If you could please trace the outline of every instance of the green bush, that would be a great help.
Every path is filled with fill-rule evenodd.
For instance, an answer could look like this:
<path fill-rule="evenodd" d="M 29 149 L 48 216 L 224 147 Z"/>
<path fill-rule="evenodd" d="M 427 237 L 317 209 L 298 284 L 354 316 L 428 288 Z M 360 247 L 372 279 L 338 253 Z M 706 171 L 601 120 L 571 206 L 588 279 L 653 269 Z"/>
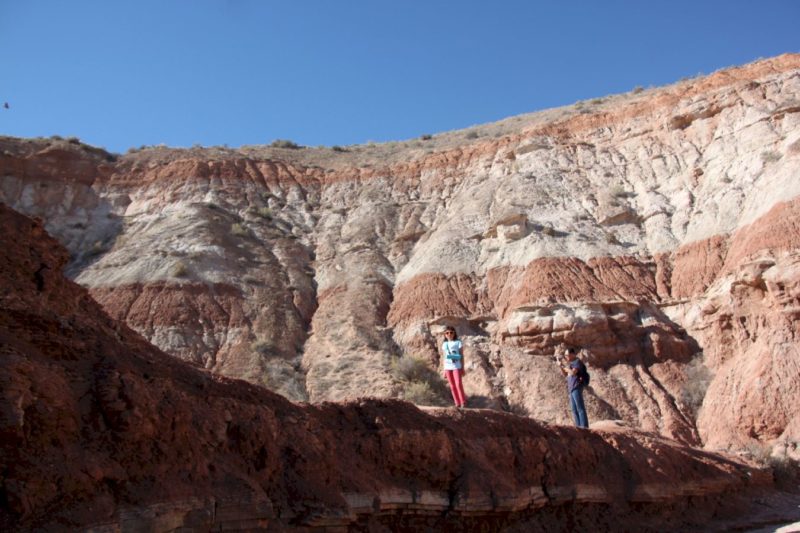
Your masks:
<path fill-rule="evenodd" d="M 435 393 L 429 383 L 420 381 L 414 381 L 407 384 L 406 385 L 403 392 L 403 399 L 418 405 L 438 405 L 442 403 L 440 396 Z"/>
<path fill-rule="evenodd" d="M 747 445 L 745 449 L 747 454 L 753 461 L 762 466 L 768 466 L 770 461 L 771 453 L 771 449 L 770 447 L 760 443 L 752 443 Z"/>
<path fill-rule="evenodd" d="M 770 455 L 769 462 L 769 466 L 772 470 L 774 482 L 779 489 L 787 490 L 796 489 L 798 485 L 797 483 L 800 476 L 800 464 L 796 461 L 786 456 L 776 456 Z"/>
<path fill-rule="evenodd" d="M 299 359 L 291 361 L 276 359 L 265 362 L 260 378 L 261 383 L 264 387 L 293 401 L 307 401 L 308 397 L 305 387 L 305 377 L 300 370 Z"/>
<path fill-rule="evenodd" d="M 257 353 L 261 355 L 270 355 L 273 351 L 273 346 L 271 342 L 264 340 L 257 340 L 252 343 L 250 347 L 252 351 Z"/>
<path fill-rule="evenodd" d="M 392 361 L 392 368 L 396 377 L 406 381 L 414 381 L 423 379 L 431 370 L 426 363 L 422 360 L 412 356 L 404 356 L 406 355 Z"/>
<path fill-rule="evenodd" d="M 236 236 L 244 236 L 248 234 L 248 229 L 247 231 L 246 227 L 239 223 L 235 223 L 231 225 L 231 233 Z"/>
<path fill-rule="evenodd" d="M 403 398 L 408 401 L 420 405 L 437 405 L 441 406 L 448 405 L 449 391 L 444 381 L 435 370 L 431 369 L 426 362 L 416 357 L 405 355 L 392 361 L 392 373 L 403 382 Z"/>
<path fill-rule="evenodd" d="M 103 254 L 105 251 L 105 247 L 102 241 L 98 241 L 100 240 L 94 242 L 88 252 L 88 256 L 92 257 Z"/>
<path fill-rule="evenodd" d="M 627 197 L 628 195 L 627 191 L 620 185 L 613 185 L 609 191 L 610 195 L 617 198 L 622 197 Z"/>
<path fill-rule="evenodd" d="M 798 477 L 800 477 L 800 465 L 795 461 L 785 455 L 774 455 L 772 446 L 759 442 L 752 442 L 745 447 L 745 454 L 756 463 L 761 466 L 770 469 L 776 486 L 784 490 L 796 488 Z"/>
<path fill-rule="evenodd" d="M 696 416 L 703 402 L 707 390 L 712 378 L 711 372 L 703 363 L 703 356 L 701 354 L 694 357 L 687 366 L 685 370 L 686 376 L 681 395 L 681 400 L 688 408 L 692 414 Z"/>
<path fill-rule="evenodd" d="M 286 139 L 275 139 L 270 145 L 270 147 L 277 148 L 296 149 L 300 149 L 301 147 L 300 145 L 290 140 Z"/>
<path fill-rule="evenodd" d="M 182 261 L 176 261 L 173 265 L 169 273 L 174 277 L 184 277 L 188 275 L 188 268 L 186 264 Z"/>

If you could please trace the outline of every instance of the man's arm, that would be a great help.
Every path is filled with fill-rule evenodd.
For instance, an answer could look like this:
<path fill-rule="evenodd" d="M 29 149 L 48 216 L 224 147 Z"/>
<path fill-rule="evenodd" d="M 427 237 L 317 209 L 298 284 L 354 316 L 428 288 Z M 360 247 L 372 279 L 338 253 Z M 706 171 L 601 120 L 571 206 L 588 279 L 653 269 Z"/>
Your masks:
<path fill-rule="evenodd" d="M 560 364 L 560 369 L 563 375 L 568 375 L 577 376 L 579 371 L 577 367 L 575 367 L 571 366 L 571 364 L 567 366 Z"/>
<path fill-rule="evenodd" d="M 558 363 L 560 371 L 561 371 L 562 375 L 566 376 L 569 375 L 575 375 L 575 371 L 571 367 L 567 366 L 564 365 L 562 361 L 559 361 Z"/>

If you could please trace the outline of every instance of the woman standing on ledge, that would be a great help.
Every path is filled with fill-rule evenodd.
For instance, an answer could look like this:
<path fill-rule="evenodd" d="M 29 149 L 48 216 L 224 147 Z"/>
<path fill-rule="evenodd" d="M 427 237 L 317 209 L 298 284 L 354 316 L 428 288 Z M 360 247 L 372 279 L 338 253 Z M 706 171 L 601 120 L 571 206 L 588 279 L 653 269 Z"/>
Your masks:
<path fill-rule="evenodd" d="M 457 408 L 461 408 L 465 407 L 466 401 L 462 381 L 462 377 L 464 373 L 463 344 L 458 338 L 456 331 L 453 327 L 447 326 L 444 332 L 445 339 L 442 344 L 442 348 L 444 355 L 444 374 L 448 381 L 455 404 Z"/>

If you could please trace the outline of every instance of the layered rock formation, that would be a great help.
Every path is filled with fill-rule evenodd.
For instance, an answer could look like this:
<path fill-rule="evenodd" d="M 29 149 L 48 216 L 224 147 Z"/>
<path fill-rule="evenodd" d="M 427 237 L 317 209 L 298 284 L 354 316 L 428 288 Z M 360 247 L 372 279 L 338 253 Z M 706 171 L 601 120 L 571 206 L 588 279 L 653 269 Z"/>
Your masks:
<path fill-rule="evenodd" d="M 590 420 L 613 419 L 689 443 L 725 449 L 767 444 L 796 454 L 800 423 L 793 407 L 799 400 L 797 339 L 796 215 L 800 165 L 800 56 L 787 55 L 662 88 L 598 99 L 423 140 L 337 149 L 220 148 L 181 150 L 154 147 L 115 158 L 79 144 L 62 141 L 2 139 L 0 199 L 19 211 L 39 217 L 72 254 L 67 269 L 109 312 L 167 352 L 223 375 L 243 378 L 295 399 L 342 400 L 364 396 L 413 397 L 413 383 L 396 370 L 401 357 L 415 356 L 436 369 L 438 335 L 445 324 L 457 326 L 468 347 L 466 386 L 474 404 L 505 409 L 550 422 L 570 422 L 565 394 L 550 355 L 560 343 L 588 348 L 593 388 L 587 395 Z"/>
<path fill-rule="evenodd" d="M 123 324 L 112 320 L 83 288 L 60 275 L 69 257 L 39 223 L 0 206 L 0 247 L 0 359 L 0 530 L 89 531 L 256 530 L 274 531 L 393 530 L 567 531 L 581 528 L 614 530 L 717 529 L 721 524 L 705 522 L 719 513 L 730 518 L 749 512 L 753 497 L 771 487 L 769 474 L 727 457 L 682 446 L 652 434 L 602 423 L 590 431 L 548 425 L 525 417 L 490 411 L 422 410 L 398 400 L 363 400 L 340 404 L 298 405 L 260 387 L 205 371 L 164 354 Z"/>

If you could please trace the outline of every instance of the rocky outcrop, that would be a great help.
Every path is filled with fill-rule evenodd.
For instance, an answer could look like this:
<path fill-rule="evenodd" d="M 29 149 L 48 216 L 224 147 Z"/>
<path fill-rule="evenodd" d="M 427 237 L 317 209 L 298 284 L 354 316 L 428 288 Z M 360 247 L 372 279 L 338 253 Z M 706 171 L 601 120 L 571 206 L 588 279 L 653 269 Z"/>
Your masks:
<path fill-rule="evenodd" d="M 800 259 L 796 243 L 800 235 L 800 201 L 778 204 L 759 220 L 738 230 L 731 238 L 723 267 L 702 298 L 680 306 L 680 319 L 704 347 L 706 363 L 715 372 L 697 424 L 704 442 L 711 447 L 744 446 L 760 441 L 775 441 L 795 455 L 797 436 L 792 428 L 797 426 L 797 404 L 800 392 L 794 384 L 800 370 L 800 354 L 797 349 L 798 321 L 800 317 L 800 293 L 797 276 Z"/>
<path fill-rule="evenodd" d="M 797 233 L 792 216 L 800 189 L 800 55 L 786 55 L 656 89 L 598 99 L 421 140 L 339 148 L 145 149 L 116 158 L 70 141 L 1 139 L 0 200 L 23 212 L 43 218 L 48 229 L 71 251 L 67 271 L 115 316 L 171 354 L 224 375 L 243 378 L 300 401 L 347 400 L 364 395 L 413 398 L 422 403 L 445 403 L 434 383 L 413 383 L 397 368 L 403 357 L 424 360 L 431 376 L 438 368 L 438 333 L 445 324 L 456 325 L 468 347 L 467 389 L 475 404 L 525 414 L 550 422 L 569 422 L 568 403 L 550 357 L 560 342 L 587 348 L 594 390 L 587 397 L 590 420 L 615 419 L 692 444 L 739 448 L 755 443 L 795 452 L 800 436 L 790 408 L 796 397 L 782 388 L 798 363 L 792 311 Z M 412 386 L 430 386 L 431 394 L 413 397 Z"/>
<path fill-rule="evenodd" d="M 0 527 L 4 530 L 263 530 L 267 531 L 394 530 L 566 531 L 581 527 L 639 531 L 712 527 L 707 521 L 720 511 L 730 518 L 749 512 L 751 498 L 772 486 L 769 473 L 728 457 L 677 445 L 655 434 L 604 423 L 590 431 L 550 425 L 525 417 L 485 410 L 422 409 L 398 400 L 362 399 L 345 403 L 295 404 L 258 386 L 226 378 L 165 355 L 123 324 L 112 320 L 84 289 L 60 275 L 69 257 L 39 223 L 0 206 L 0 244 L 5 252 L 0 258 L 0 473 Z"/>

